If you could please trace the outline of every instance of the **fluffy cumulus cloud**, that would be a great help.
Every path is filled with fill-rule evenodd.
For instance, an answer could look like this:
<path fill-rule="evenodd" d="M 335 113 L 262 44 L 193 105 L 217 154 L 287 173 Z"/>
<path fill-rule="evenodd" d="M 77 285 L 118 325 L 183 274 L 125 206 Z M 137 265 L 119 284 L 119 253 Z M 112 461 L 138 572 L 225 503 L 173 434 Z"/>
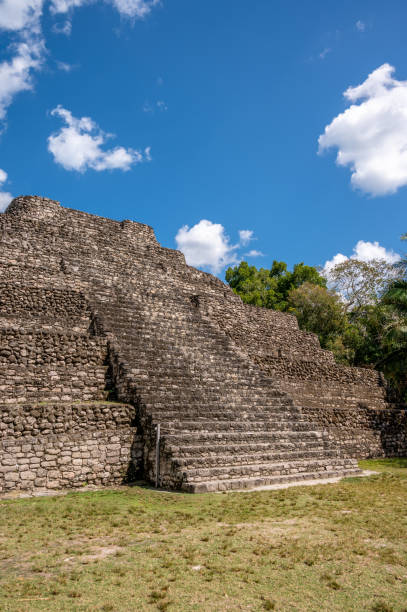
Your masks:
<path fill-rule="evenodd" d="M 236 251 L 239 245 L 232 245 L 222 225 L 204 219 L 190 228 L 186 225 L 180 228 L 175 238 L 178 249 L 185 255 L 186 260 L 189 265 L 199 267 L 208 268 L 215 274 L 221 271 L 225 266 L 237 262 Z"/>
<path fill-rule="evenodd" d="M 393 75 L 395 68 L 386 63 L 373 71 L 363 83 L 355 87 L 349 87 L 344 93 L 345 98 L 351 103 L 350 107 L 333 119 L 319 138 L 319 153 L 331 148 L 338 148 L 337 159 L 338 165 L 351 167 L 351 182 L 354 187 L 374 196 L 390 194 L 407 184 L 407 81 L 396 80 Z"/>
<path fill-rule="evenodd" d="M 359 240 L 353 249 L 353 254 L 349 257 L 340 253 L 336 254 L 333 258 L 325 263 L 323 270 L 325 275 L 329 277 L 329 273 L 333 267 L 350 259 L 367 262 L 374 260 L 380 260 L 385 261 L 390 264 L 394 264 L 400 260 L 400 255 L 396 253 L 392 250 L 388 250 L 382 246 L 377 241 L 373 242 Z"/>
<path fill-rule="evenodd" d="M 241 258 L 237 252 L 239 248 L 245 246 L 254 238 L 252 230 L 239 230 L 239 240 L 236 244 L 232 244 L 222 225 L 203 219 L 195 225 L 191 227 L 186 225 L 180 228 L 175 238 L 177 247 L 185 256 L 186 260 L 189 265 L 201 268 L 208 269 L 215 274 L 219 273 L 223 268 L 229 265 L 238 263 Z M 254 250 L 244 255 L 247 257 L 256 257 L 263 254 Z"/>
<path fill-rule="evenodd" d="M 7 174 L 4 170 L 0 169 L 0 212 L 3 212 L 8 206 L 12 199 L 12 197 L 11 193 L 6 192 L 2 190 L 3 186 L 3 185 L 7 180 Z"/>
<path fill-rule="evenodd" d="M 50 113 L 62 119 L 65 125 L 58 131 L 52 134 L 48 139 L 48 149 L 53 156 L 56 163 L 60 164 L 67 170 L 75 170 L 81 172 L 92 169 L 97 171 L 119 169 L 126 171 L 136 164 L 151 159 L 149 147 L 142 152 L 129 148 L 125 148 L 120 146 L 106 150 L 102 147 L 112 135 L 104 133 L 90 117 L 75 118 L 70 111 L 59 106 Z"/>
<path fill-rule="evenodd" d="M 26 29 L 33 29 L 38 30 L 40 17 L 41 17 L 44 0 L 1 0 L 0 5 L 0 29 L 12 31 L 18 31 Z"/>

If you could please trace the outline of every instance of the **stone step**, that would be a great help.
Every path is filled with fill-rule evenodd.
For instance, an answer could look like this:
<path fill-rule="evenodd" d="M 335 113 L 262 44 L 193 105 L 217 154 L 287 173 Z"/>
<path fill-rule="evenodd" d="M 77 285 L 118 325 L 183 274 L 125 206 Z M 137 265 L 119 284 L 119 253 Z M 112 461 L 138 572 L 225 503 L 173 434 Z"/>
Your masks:
<path fill-rule="evenodd" d="M 195 423 L 182 421 L 178 422 L 173 421 L 169 422 L 161 421 L 161 432 L 163 436 L 181 435 L 198 433 L 207 434 L 205 433 L 213 434 L 217 432 L 228 434 L 234 432 L 245 432 L 249 431 L 254 432 L 284 432 L 288 431 L 297 432 L 302 432 L 315 431 L 316 424 L 306 419 L 295 418 L 290 419 L 283 414 L 280 420 L 274 419 L 239 421 L 220 421 L 214 420 L 201 423 Z"/>
<path fill-rule="evenodd" d="M 225 414 L 224 420 L 235 420 L 241 418 L 249 420 L 251 414 L 254 417 L 267 418 L 268 415 L 283 419 L 285 417 L 293 419 L 301 416 L 299 409 L 292 405 L 283 405 L 279 403 L 275 405 L 271 402 L 267 404 L 261 402 L 249 404 L 243 402 L 240 406 L 238 399 L 225 397 L 218 401 L 214 401 L 206 396 L 204 392 L 192 395 L 180 394 L 175 390 L 162 394 L 150 393 L 139 386 L 138 393 L 143 401 L 144 406 L 148 409 L 156 421 L 167 421 L 178 420 L 178 415 L 184 420 L 189 418 L 203 420 L 220 417 Z M 170 404 L 172 410 L 167 410 Z"/>
<path fill-rule="evenodd" d="M 142 393 L 146 394 L 151 399 L 149 403 L 160 404 L 160 408 L 171 410 L 180 408 L 201 411 L 205 405 L 208 409 L 216 409 L 220 406 L 227 410 L 235 407 L 238 411 L 242 405 L 242 411 L 249 411 L 264 408 L 293 407 L 294 403 L 290 398 L 270 397 L 259 393 L 252 387 L 252 397 L 248 395 L 249 386 L 240 388 L 235 386 L 232 394 L 220 384 L 212 384 L 213 392 L 208 392 L 205 387 L 208 381 L 202 382 L 202 387 L 198 386 L 195 380 L 191 377 L 187 379 L 183 377 L 184 384 L 189 386 L 183 388 L 178 382 L 167 383 L 166 379 L 160 378 L 153 384 L 150 377 L 135 379 L 129 377 L 129 381 Z"/>
<path fill-rule="evenodd" d="M 249 454 L 239 454 L 235 453 L 225 454 L 216 454 L 200 456 L 173 456 L 172 459 L 175 465 L 181 469 L 195 469 L 200 467 L 207 468 L 221 466 L 244 465 L 277 462 L 290 462 L 304 460 L 323 459 L 325 460 L 343 458 L 339 449 L 334 450 L 321 447 L 312 447 L 314 448 L 294 449 L 283 451 L 268 449 L 268 452 L 262 452 L 254 451 Z"/>
<path fill-rule="evenodd" d="M 211 430 L 213 425 L 220 426 L 224 425 L 226 429 L 239 423 L 246 428 L 252 423 L 264 424 L 271 423 L 283 423 L 290 424 L 294 422 L 310 422 L 310 420 L 297 410 L 276 409 L 272 408 L 254 410 L 252 413 L 235 410 L 226 410 L 219 407 L 207 411 L 205 406 L 205 413 L 190 415 L 188 408 L 181 407 L 170 412 L 161 412 L 158 410 L 151 409 L 150 413 L 155 422 L 160 424 L 164 427 L 189 429 L 204 428 L 208 425 Z"/>
<path fill-rule="evenodd" d="M 334 457 L 325 458 L 313 458 L 298 460 L 287 460 L 283 462 L 274 462 L 242 464 L 235 465 L 233 464 L 218 466 L 196 468 L 191 466 L 184 473 L 186 482 L 212 479 L 245 477 L 266 476 L 319 472 L 327 470 L 336 470 L 345 469 L 354 465 L 354 460 Z"/>
<path fill-rule="evenodd" d="M 173 364 L 169 366 L 165 364 L 159 363 L 153 359 L 149 359 L 148 355 L 143 355 L 144 360 L 140 362 L 141 368 L 135 368 L 133 373 L 130 368 L 129 374 L 134 376 L 135 381 L 139 381 L 141 374 L 147 375 L 152 387 L 154 382 L 166 380 L 176 382 L 185 382 L 186 377 L 196 379 L 199 383 L 210 381 L 217 384 L 222 389 L 237 393 L 239 389 L 248 391 L 252 390 L 253 394 L 260 393 L 265 397 L 267 396 L 266 390 L 275 388 L 272 383 L 266 384 L 257 376 L 252 375 L 244 369 L 240 372 L 228 371 L 219 364 L 216 368 L 210 369 L 208 365 L 203 365 L 202 368 L 195 368 L 190 365 L 187 359 L 183 359 L 178 365 Z M 133 364 L 138 362 L 130 356 L 125 353 L 127 361 Z M 282 391 L 274 396 L 283 397 Z"/>
<path fill-rule="evenodd" d="M 312 472 L 297 474 L 290 474 L 275 476 L 267 476 L 247 478 L 223 479 L 215 479 L 207 481 L 192 482 L 184 482 L 181 487 L 183 491 L 193 493 L 201 493 L 232 490 L 249 490 L 254 488 L 270 486 L 282 484 L 299 483 L 303 481 L 308 481 L 332 478 L 339 478 L 359 475 L 362 471 L 356 467 L 348 467 L 350 468 L 335 470 L 326 470 L 319 472 Z"/>
<path fill-rule="evenodd" d="M 249 403 L 247 399 L 242 397 L 240 403 L 238 398 L 223 397 L 215 399 L 203 393 L 205 403 L 197 404 L 198 398 L 192 398 L 193 402 L 185 403 L 189 396 L 185 394 L 179 396 L 179 402 L 169 404 L 164 396 L 153 393 L 148 393 L 149 399 L 145 404 L 151 411 L 155 418 L 160 418 L 164 421 L 170 421 L 179 416 L 186 421 L 204 421 L 210 419 L 232 420 L 241 419 L 246 420 L 271 417 L 280 417 L 286 414 L 292 418 L 303 415 L 298 407 L 290 403 L 283 403 L 278 398 L 275 402 L 271 400 L 267 403 L 254 401 Z M 140 392 L 147 394 L 146 391 L 140 389 Z"/>
<path fill-rule="evenodd" d="M 180 446 L 184 447 L 198 444 L 215 444 L 221 442 L 229 444 L 233 444 L 237 442 L 267 442 L 271 443 L 275 441 L 284 440 L 291 441 L 311 439 L 317 440 L 329 438 L 329 434 L 322 430 L 296 431 L 286 430 L 288 431 L 278 431 L 268 432 L 247 430 L 243 432 L 237 432 L 233 431 L 225 432 L 191 432 L 163 435 L 164 441 L 172 446 Z"/>
<path fill-rule="evenodd" d="M 145 386 L 141 383 L 134 385 L 143 398 L 145 405 L 151 410 L 156 410 L 158 417 L 161 412 L 166 413 L 183 411 L 186 417 L 190 414 L 197 417 L 213 412 L 227 412 L 231 415 L 274 410 L 280 413 L 285 410 L 292 412 L 298 412 L 298 407 L 294 406 L 293 402 L 284 402 L 279 399 L 275 401 L 271 398 L 263 398 L 254 396 L 251 401 L 236 394 L 231 396 L 226 393 L 221 397 L 209 394 L 203 389 L 196 390 L 192 387 L 187 391 L 182 391 L 174 387 L 158 391 Z M 159 384 L 166 385 L 161 380 Z"/>
<path fill-rule="evenodd" d="M 140 388 L 140 392 L 150 399 L 144 403 L 151 411 L 155 418 L 160 418 L 164 421 L 178 420 L 178 415 L 185 421 L 203 421 L 215 419 L 226 420 L 241 420 L 249 421 L 252 419 L 282 418 L 285 414 L 290 418 L 303 415 L 299 407 L 290 402 L 283 402 L 279 399 L 275 400 L 270 399 L 266 402 L 254 397 L 251 401 L 243 397 L 230 397 L 226 396 L 215 399 L 204 392 L 195 395 L 191 394 L 177 394 L 175 390 L 167 395 L 172 398 L 172 395 L 179 396 L 179 400 L 168 402 L 166 394 L 158 394 L 146 392 Z"/>
<path fill-rule="evenodd" d="M 198 445 L 166 445 L 174 455 L 180 458 L 205 457 L 212 457 L 218 455 L 248 455 L 253 453 L 282 452 L 289 452 L 302 451 L 307 449 L 311 450 L 331 450 L 336 448 L 332 443 L 331 439 L 323 438 L 303 440 L 299 438 L 292 437 L 288 440 L 281 439 L 272 443 L 269 441 L 255 441 L 251 443 L 247 443 L 247 441 L 228 444 L 223 443 Z"/>
<path fill-rule="evenodd" d="M 223 413 L 212 418 L 204 417 L 187 419 L 180 410 L 179 420 L 175 420 L 173 414 L 170 419 L 159 419 L 163 428 L 179 431 L 183 430 L 187 431 L 202 430 L 227 430 L 231 428 L 248 428 L 257 429 L 263 427 L 274 427 L 280 424 L 284 427 L 285 425 L 289 426 L 293 423 L 309 423 L 309 420 L 299 414 L 291 414 L 284 411 L 269 413 L 271 412 L 265 411 L 257 415 L 240 415 L 235 413 L 234 418 L 223 418 Z M 156 413 L 152 411 L 152 416 L 156 419 Z"/>
<path fill-rule="evenodd" d="M 269 405 L 276 401 L 293 405 L 293 400 L 287 393 L 272 386 L 263 385 L 259 380 L 254 381 L 249 378 L 242 375 L 232 386 L 225 387 L 221 382 L 217 381 L 213 386 L 207 387 L 205 378 L 183 370 L 178 374 L 172 371 L 170 375 L 167 369 L 162 372 L 153 371 L 153 364 L 147 369 L 142 367 L 138 368 L 130 369 L 126 372 L 128 379 L 137 386 L 141 386 L 152 393 L 160 394 L 176 388 L 181 393 L 191 393 L 192 390 L 198 389 L 209 397 L 218 398 L 233 397 L 238 397 L 245 400 L 251 405 L 257 401 L 261 400 L 264 405 Z M 186 381 L 194 386 L 190 387 L 186 387 Z"/>

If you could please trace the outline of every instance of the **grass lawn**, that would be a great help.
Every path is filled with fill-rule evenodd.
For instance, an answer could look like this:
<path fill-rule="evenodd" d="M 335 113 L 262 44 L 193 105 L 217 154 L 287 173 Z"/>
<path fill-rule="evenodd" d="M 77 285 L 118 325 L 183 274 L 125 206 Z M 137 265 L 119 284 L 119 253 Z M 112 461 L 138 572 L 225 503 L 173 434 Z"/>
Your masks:
<path fill-rule="evenodd" d="M 236 610 L 398 612 L 407 611 L 407 459 L 362 461 L 362 468 L 379 470 L 379 474 L 364 479 L 350 478 L 334 484 L 259 492 L 194 495 L 160 492 L 136 486 L 113 490 L 73 493 L 61 496 L 0 501 L 0 611 L 135 611 L 154 610 L 210 612 Z"/>

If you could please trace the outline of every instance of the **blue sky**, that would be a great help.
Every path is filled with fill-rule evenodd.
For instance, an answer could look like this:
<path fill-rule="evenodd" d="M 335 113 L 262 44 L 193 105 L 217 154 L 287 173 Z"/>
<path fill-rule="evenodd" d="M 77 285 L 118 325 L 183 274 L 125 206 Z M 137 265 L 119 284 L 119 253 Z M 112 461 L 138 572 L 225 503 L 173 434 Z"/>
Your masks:
<path fill-rule="evenodd" d="M 269 267 L 274 259 L 320 266 L 341 252 L 344 256 L 381 257 L 395 260 L 392 251 L 401 252 L 400 234 L 406 232 L 407 152 L 407 4 L 403 1 L 315 1 L 308 3 L 297 0 L 161 0 L 0 0 L 1 55 L 0 60 L 0 175 L 3 209 L 9 195 L 38 194 L 59 200 L 66 206 L 117 219 L 127 218 L 152 225 L 161 244 L 170 248 L 181 247 L 191 263 L 223 276 L 224 264 L 245 259 L 257 266 Z M 335 163 L 340 150 L 344 166 Z"/>

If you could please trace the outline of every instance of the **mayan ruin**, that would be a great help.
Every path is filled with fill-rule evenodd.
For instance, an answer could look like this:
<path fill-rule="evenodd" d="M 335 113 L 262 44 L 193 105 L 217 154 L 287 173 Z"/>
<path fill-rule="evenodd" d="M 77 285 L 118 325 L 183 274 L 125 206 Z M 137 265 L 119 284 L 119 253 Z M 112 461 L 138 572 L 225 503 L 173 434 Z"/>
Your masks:
<path fill-rule="evenodd" d="M 142 479 L 159 486 L 193 492 L 245 489 L 269 484 L 358 474 L 357 458 L 406 455 L 406 410 L 387 404 L 385 380 L 378 371 L 337 365 L 331 353 L 321 349 L 316 336 L 299 330 L 296 318 L 291 315 L 246 305 L 218 278 L 186 265 L 183 254 L 159 246 L 151 227 L 130 221 L 118 222 L 62 207 L 58 202 L 39 197 L 18 197 L 0 217 L 1 246 L 0 251 L 0 384 L 1 394 L 0 491 L 72 488 L 83 484 L 110 485 Z M 157 426 L 161 426 L 157 445 Z"/>

